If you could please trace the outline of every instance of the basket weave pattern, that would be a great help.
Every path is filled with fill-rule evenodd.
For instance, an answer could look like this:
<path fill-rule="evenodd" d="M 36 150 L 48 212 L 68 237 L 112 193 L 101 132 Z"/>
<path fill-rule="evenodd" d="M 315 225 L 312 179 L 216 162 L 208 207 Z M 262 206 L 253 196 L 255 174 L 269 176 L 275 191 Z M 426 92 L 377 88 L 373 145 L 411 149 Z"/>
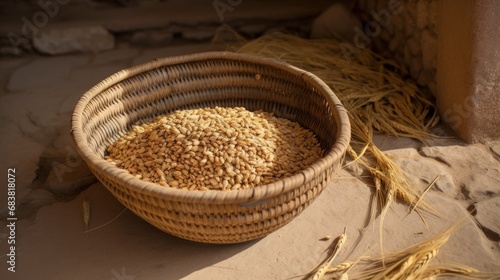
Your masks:
<path fill-rule="evenodd" d="M 207 243 L 234 243 L 247 241 L 267 235 L 289 222 L 309 205 L 320 194 L 342 162 L 350 137 L 350 127 L 346 111 L 338 99 L 324 83 L 312 74 L 285 63 L 253 56 L 226 52 L 211 52 L 199 54 L 159 59 L 121 71 L 107 78 L 85 93 L 76 105 L 72 118 L 72 135 L 79 153 L 102 184 L 123 204 L 137 215 L 163 231 L 182 238 Z M 107 147 L 135 125 L 151 121 L 156 117 L 181 109 L 189 109 L 215 106 L 236 107 L 273 112 L 277 116 L 295 121 L 314 132 L 326 153 L 324 157 L 309 167 L 292 176 L 270 184 L 246 190 L 230 191 L 190 191 L 168 188 L 135 178 L 127 172 L 104 160 Z"/>

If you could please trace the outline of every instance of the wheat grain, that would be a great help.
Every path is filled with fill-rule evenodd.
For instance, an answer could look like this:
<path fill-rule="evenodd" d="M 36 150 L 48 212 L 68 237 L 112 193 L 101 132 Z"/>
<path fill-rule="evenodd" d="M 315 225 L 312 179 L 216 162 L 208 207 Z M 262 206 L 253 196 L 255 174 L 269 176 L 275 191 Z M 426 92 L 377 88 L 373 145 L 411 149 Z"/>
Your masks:
<path fill-rule="evenodd" d="M 231 108 L 216 107 L 188 110 L 180 110 L 166 116 L 159 117 L 153 121 L 145 124 L 134 126 L 132 130 L 119 139 L 108 148 L 109 154 L 106 158 L 118 167 L 126 169 L 134 176 L 168 187 L 193 190 L 235 190 L 251 188 L 279 180 L 309 166 L 322 157 L 324 152 L 314 134 L 297 123 L 286 119 L 275 117 L 272 113 L 262 112 L 251 112 L 241 107 Z M 196 118 L 196 122 L 190 121 Z"/>
<path fill-rule="evenodd" d="M 326 270 L 326 274 L 337 273 L 343 272 L 349 269 L 356 264 L 354 263 L 356 262 L 344 262 L 332 267 L 330 267 Z"/>

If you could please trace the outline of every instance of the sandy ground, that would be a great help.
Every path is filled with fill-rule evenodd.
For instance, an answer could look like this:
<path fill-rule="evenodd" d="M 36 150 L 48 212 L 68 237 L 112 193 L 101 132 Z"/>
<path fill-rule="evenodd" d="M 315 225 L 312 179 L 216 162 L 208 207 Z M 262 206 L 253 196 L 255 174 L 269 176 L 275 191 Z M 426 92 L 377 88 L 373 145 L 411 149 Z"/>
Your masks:
<path fill-rule="evenodd" d="M 237 245 L 206 245 L 178 239 L 156 229 L 126 209 L 96 180 L 75 153 L 69 132 L 69 121 L 74 105 L 83 92 L 107 76 L 119 70 L 157 57 L 210 50 L 215 47 L 203 44 L 157 49 L 141 49 L 122 47 L 101 54 L 77 54 L 52 57 L 34 55 L 0 59 L 0 126 L 2 133 L 0 140 L 1 213 L 0 279 L 246 279 L 297 279 L 309 272 L 325 258 L 330 242 L 319 240 L 326 235 L 338 236 L 347 227 L 348 240 L 338 260 L 354 260 L 361 255 L 381 253 L 379 218 L 367 227 L 366 233 L 353 252 L 352 247 L 365 224 L 369 211 L 372 189 L 369 181 L 358 179 L 346 170 L 340 170 L 334 179 L 316 201 L 288 225 L 261 239 Z M 404 138 L 397 139 L 377 136 L 376 143 L 400 165 L 416 188 L 421 191 L 439 174 L 439 180 L 426 196 L 442 216 L 424 215 L 427 227 L 415 212 L 408 215 L 408 207 L 395 202 L 388 212 L 383 228 L 383 248 L 385 252 L 392 252 L 431 238 L 465 216 L 467 221 L 442 248 L 434 262 L 458 262 L 486 271 L 500 271 L 500 142 L 468 145 L 454 138 L 423 144 Z M 8 168 L 15 168 L 16 179 L 15 242 L 15 273 L 8 270 L 10 232 L 5 225 L 11 223 L 6 207 Z M 87 233 L 82 219 L 82 201 L 88 199 L 91 205 L 90 229 L 95 228 L 119 216 L 110 224 Z"/>

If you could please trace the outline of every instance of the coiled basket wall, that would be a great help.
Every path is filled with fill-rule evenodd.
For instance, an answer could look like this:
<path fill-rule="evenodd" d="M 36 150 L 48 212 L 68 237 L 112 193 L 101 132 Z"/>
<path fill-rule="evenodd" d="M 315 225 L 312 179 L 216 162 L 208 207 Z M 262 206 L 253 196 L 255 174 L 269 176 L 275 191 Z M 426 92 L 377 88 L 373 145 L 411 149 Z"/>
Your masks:
<path fill-rule="evenodd" d="M 238 243 L 262 237 L 285 225 L 305 209 L 320 194 L 342 162 L 350 139 L 350 126 L 346 110 L 328 86 L 313 74 L 277 60 L 227 52 L 210 52 L 183 56 L 162 58 L 123 70 L 107 78 L 86 92 L 77 103 L 72 116 L 72 135 L 78 152 L 98 179 L 123 205 L 154 226 L 177 237 L 205 243 Z M 151 121 L 156 117 L 181 109 L 189 109 L 215 106 L 244 107 L 249 110 L 263 110 L 297 122 L 314 132 L 325 151 L 325 156 L 307 168 L 279 181 L 251 189 L 232 191 L 191 191 L 165 187 L 138 179 L 104 159 L 107 147 L 135 125 Z"/>

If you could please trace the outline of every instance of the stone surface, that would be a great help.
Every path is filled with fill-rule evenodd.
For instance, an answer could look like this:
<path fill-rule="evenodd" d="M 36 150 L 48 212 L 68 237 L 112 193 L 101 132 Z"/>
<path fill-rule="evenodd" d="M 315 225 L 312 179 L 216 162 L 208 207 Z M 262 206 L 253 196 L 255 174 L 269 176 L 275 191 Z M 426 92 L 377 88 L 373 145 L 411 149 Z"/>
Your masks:
<path fill-rule="evenodd" d="M 260 34 L 267 30 L 270 26 L 269 26 L 266 24 L 257 23 L 255 24 L 246 24 L 244 25 L 239 27 L 238 30 L 240 33 L 247 34 Z"/>
<path fill-rule="evenodd" d="M 419 40 L 417 38 L 413 37 L 407 41 L 408 46 L 412 56 L 414 56 L 413 59 L 418 60 L 421 64 L 421 59 L 419 59 L 418 55 L 420 55 L 422 51 L 421 45 Z"/>
<path fill-rule="evenodd" d="M 404 22 L 404 34 L 405 32 L 406 36 L 411 37 L 411 34 L 413 34 L 416 32 L 417 28 L 417 26 L 414 19 L 410 17 L 407 17 Z M 411 11 L 411 8 L 410 8 L 405 9 Z"/>
<path fill-rule="evenodd" d="M 38 169 L 38 160 L 45 147 L 40 143 L 34 139 L 25 135 L 19 128 L 18 124 L 6 120 L 4 107 L 13 103 L 8 104 L 4 103 L 5 99 L 0 98 L 1 110 L 0 126 L 3 134 L 7 137 L 0 137 L 0 152 L 2 155 L 0 162 L 0 168 L 6 172 L 0 176 L 5 181 L 7 181 L 6 169 L 10 168 L 14 168 L 16 177 L 16 200 L 18 204 L 32 191 L 29 188 L 33 180 L 36 176 L 36 172 Z M 7 211 L 6 207 L 0 208 L 0 216 L 3 220 Z M 7 201 L 7 193 L 5 191 L 0 194 L 0 201 Z"/>
<path fill-rule="evenodd" d="M 435 67 L 436 63 L 436 58 L 435 53 L 437 49 L 437 38 L 431 32 L 426 30 L 422 34 L 421 42 L 422 48 L 422 59 L 423 67 L 426 69 L 431 69 Z"/>
<path fill-rule="evenodd" d="M 172 42 L 173 38 L 173 34 L 167 30 L 163 29 L 164 30 L 150 30 L 138 31 L 134 32 L 130 40 L 132 44 L 145 45 L 155 46 Z"/>
<path fill-rule="evenodd" d="M 44 151 L 41 159 L 38 164 L 39 170 L 46 170 L 43 176 L 41 176 L 34 187 L 47 189 L 53 194 L 61 196 L 71 196 L 76 195 L 97 181 L 97 180 L 88 167 L 78 154 L 69 133 L 70 129 L 69 124 L 58 127 L 58 132 L 57 136 L 52 138 L 50 143 Z M 68 113 L 65 116 L 68 120 L 72 114 Z M 74 100 L 71 104 L 73 108 L 77 100 Z M 67 109 L 61 109 L 66 111 Z"/>
<path fill-rule="evenodd" d="M 160 58 L 170 56 L 189 54 L 199 52 L 205 52 L 209 51 L 224 50 L 223 46 L 214 45 L 209 43 L 196 43 L 198 44 L 193 44 L 186 46 L 180 45 L 182 46 L 173 46 L 168 48 L 158 49 L 143 50 L 140 55 L 134 58 L 132 64 L 135 65 L 147 62 L 156 58 Z"/>
<path fill-rule="evenodd" d="M 18 206 L 16 213 L 17 219 L 33 219 L 36 215 L 37 210 L 42 207 L 50 205 L 58 201 L 58 195 L 57 195 L 46 189 L 42 188 L 35 188 L 28 194 L 21 199 L 22 206 Z"/>
<path fill-rule="evenodd" d="M 58 57 L 46 58 L 38 59 L 22 67 L 16 69 L 11 75 L 7 86 L 7 90 L 12 92 L 21 91 L 25 91 L 49 87 L 57 87 L 59 81 L 66 79 L 69 77 L 71 69 L 76 66 L 84 64 L 88 61 L 88 57 L 81 56 L 71 57 L 60 56 Z M 28 78 L 31 83 L 25 83 Z M 49 69 L 52 71 L 47 71 Z"/>
<path fill-rule="evenodd" d="M 412 55 L 410 49 L 408 45 L 405 45 L 403 48 L 403 54 L 405 66 L 405 68 L 409 68 L 407 67 L 411 66 Z M 418 74 L 420 74 L 419 72 Z"/>
<path fill-rule="evenodd" d="M 0 57 L 0 88 L 4 90 L 0 90 L 0 94 L 10 94 L 6 89 L 13 71 L 18 68 L 18 66 L 26 64 L 32 61 L 28 58 L 23 57 L 19 57 L 19 59 L 8 59 L 4 57 L 2 60 Z"/>
<path fill-rule="evenodd" d="M 401 240 L 406 240 L 406 242 L 413 244 L 427 240 L 432 237 L 448 228 L 456 222 L 460 220 L 464 220 L 464 225 L 455 232 L 446 244 L 442 246 L 436 258 L 432 263 L 445 263 L 452 262 L 465 264 L 480 269 L 488 271 L 493 271 L 498 270 L 498 264 L 497 260 L 500 255 L 498 253 L 499 247 L 498 243 L 494 241 L 490 241 L 478 227 L 474 220 L 469 217 L 464 218 L 465 211 L 463 207 L 455 200 L 445 197 L 438 193 L 430 193 L 425 196 L 427 200 L 445 219 L 436 218 L 432 215 L 424 214 L 423 216 L 429 227 L 425 226 L 420 218 L 414 213 L 405 217 L 407 209 L 405 205 L 398 204 L 392 206 L 385 219 L 383 235 L 382 239 L 384 252 L 392 252 L 403 249 L 407 247 Z M 378 218 L 373 225 L 371 225 L 369 231 L 359 244 L 353 255 L 366 254 L 366 247 L 373 248 L 373 244 L 379 243 L 380 235 L 376 233 L 379 229 L 379 220 Z M 375 247 L 371 253 L 375 254 L 379 253 L 379 247 Z M 463 251 L 457 250 L 458 246 L 469 253 L 464 255 Z"/>
<path fill-rule="evenodd" d="M 107 63 L 103 65 L 86 65 L 73 70 L 70 75 L 68 81 L 73 82 L 68 84 L 73 85 L 72 92 L 73 94 L 67 96 L 66 99 L 69 98 L 76 104 L 78 97 L 93 86 L 106 78 L 111 75 L 119 71 L 132 66 L 131 64 L 134 58 L 130 57 L 122 60 Z M 63 108 L 69 109 L 69 104 Z"/>
<path fill-rule="evenodd" d="M 453 178 L 449 172 L 437 161 L 419 157 L 418 155 L 411 157 L 401 157 L 397 151 L 391 151 L 388 155 L 403 170 L 411 185 L 416 189 L 421 191 L 425 190 L 434 179 L 437 179 L 434 185 L 430 190 L 438 190 L 450 197 L 455 197 L 458 193 L 458 189 L 455 185 Z"/>
<path fill-rule="evenodd" d="M 437 30 L 438 17 L 439 5 L 439 1 L 430 1 L 429 12 L 429 18 L 430 28 L 434 30 Z"/>
<path fill-rule="evenodd" d="M 73 149 L 65 158 L 54 158 L 50 165 L 51 171 L 45 183 L 46 187 L 52 192 L 59 195 L 74 195 L 79 193 L 97 181 L 95 177 L 91 172 L 87 166 Z"/>
<path fill-rule="evenodd" d="M 355 35 L 355 28 L 362 28 L 361 22 L 346 6 L 341 3 L 334 3 L 312 22 L 310 37 L 313 38 L 340 38 L 346 41 L 352 42 Z"/>
<path fill-rule="evenodd" d="M 95 65 L 102 65 L 106 67 L 110 64 L 114 64 L 116 62 L 130 61 L 134 58 L 139 54 L 139 50 L 134 48 L 127 47 L 123 48 L 117 48 L 112 50 L 94 54 L 91 62 Z"/>
<path fill-rule="evenodd" d="M 98 52 L 111 49 L 114 47 L 114 36 L 101 26 L 80 26 L 78 27 L 43 29 L 34 37 L 33 44 L 36 50 L 42 53 L 54 55 L 75 52 Z"/>
<path fill-rule="evenodd" d="M 328 0 L 321 0 L 310 2 L 299 0 L 288 1 L 285 9 L 282 1 L 275 0 L 269 1 L 260 0 L 248 1 L 211 1 L 195 0 L 191 1 L 173 0 L 171 1 L 160 1 L 149 3 L 145 5 L 128 5 L 118 8 L 99 8 L 71 5 L 74 1 L 70 1 L 68 5 L 60 6 L 59 13 L 50 20 L 50 27 L 59 28 L 67 25 L 66 19 L 70 18 L 74 22 L 80 25 L 99 25 L 113 32 L 128 32 L 149 29 L 164 28 L 174 24 L 193 27 L 199 24 L 207 25 L 212 24 L 218 25 L 225 23 L 233 26 L 240 25 L 246 21 L 254 21 L 258 17 L 259 23 L 268 22 L 284 22 L 301 18 L 313 18 L 319 14 L 332 3 Z M 23 22 L 18 19 L 25 14 L 18 15 L 13 13 L 3 17 L 8 24 L 0 25 L 0 35 L 6 34 L 13 30 L 21 30 Z"/>
<path fill-rule="evenodd" d="M 425 1 L 418 1 L 416 5 L 416 23 L 418 27 L 418 28 L 422 29 L 426 28 L 430 21 L 428 17 L 429 17 L 429 13 L 430 3 L 426 3 Z"/>
<path fill-rule="evenodd" d="M 422 63 L 420 59 L 416 57 L 414 57 L 411 59 L 410 68 L 410 72 L 412 76 L 418 76 L 422 68 Z"/>
<path fill-rule="evenodd" d="M 462 199 L 475 202 L 490 198 L 491 196 L 500 194 L 500 166 L 497 160 L 482 146 L 473 145 L 469 146 L 445 146 L 425 147 L 420 150 L 421 155 L 437 160 L 447 166 L 449 170 L 453 170 L 454 174 L 453 178 L 456 185 L 459 187 L 462 194 Z"/>
<path fill-rule="evenodd" d="M 189 29 L 185 29 L 182 33 L 183 38 L 193 40 L 197 40 L 201 41 L 210 39 L 214 37 L 216 30 L 216 26 L 211 26 L 213 27 L 198 27 Z"/>
<path fill-rule="evenodd" d="M 475 204 L 475 212 L 476 212 L 474 216 L 485 232 L 486 233 L 490 232 L 490 238 L 495 239 L 496 237 L 496 241 L 500 241 L 500 225 L 499 221 L 500 205 L 500 196 L 493 198 Z"/>
<path fill-rule="evenodd" d="M 437 58 L 437 1 L 427 0 L 412 0 L 394 1 L 398 8 L 392 10 L 388 8 L 388 2 L 384 0 L 378 0 L 374 1 L 358 1 L 356 6 L 360 11 L 360 17 L 364 23 L 373 20 L 372 12 L 388 15 L 389 24 L 383 27 L 388 33 L 393 35 L 389 37 L 383 36 L 376 36 L 373 38 L 375 50 L 387 58 L 395 60 L 400 64 L 403 73 L 407 73 L 422 86 L 427 87 L 435 95 L 437 94 L 435 66 Z"/>
<path fill-rule="evenodd" d="M 394 36 L 389 43 L 389 49 L 391 52 L 395 52 L 400 45 L 399 44 L 399 39 L 398 41 L 397 36 Z"/>
<path fill-rule="evenodd" d="M 437 86 L 436 81 L 432 81 L 427 85 L 430 91 L 432 92 L 436 92 L 437 90 Z"/>
<path fill-rule="evenodd" d="M 377 146 L 380 149 L 401 168 L 411 185 L 419 191 L 423 191 L 438 175 L 439 177 L 434 186 L 431 190 L 437 190 L 451 197 L 455 197 L 457 193 L 457 189 L 453 181 L 453 179 L 449 171 L 438 161 L 424 157 L 418 153 L 418 149 L 422 146 L 422 144 L 412 139 L 390 137 L 383 140 L 381 135 L 376 135 L 374 139 Z"/>
<path fill-rule="evenodd" d="M 432 74 L 430 72 L 424 71 L 426 72 L 420 72 L 417 79 L 417 84 L 424 86 L 431 82 L 432 80 Z"/>
<path fill-rule="evenodd" d="M 22 49 L 16 47 L 8 46 L 2 46 L 4 47 L 0 47 L 0 55 L 9 55 L 13 56 L 20 55 L 23 53 Z"/>
<path fill-rule="evenodd" d="M 490 148 L 491 150 L 494 154 L 494 155 L 500 159 L 500 141 L 498 141 L 494 143 Z"/>

